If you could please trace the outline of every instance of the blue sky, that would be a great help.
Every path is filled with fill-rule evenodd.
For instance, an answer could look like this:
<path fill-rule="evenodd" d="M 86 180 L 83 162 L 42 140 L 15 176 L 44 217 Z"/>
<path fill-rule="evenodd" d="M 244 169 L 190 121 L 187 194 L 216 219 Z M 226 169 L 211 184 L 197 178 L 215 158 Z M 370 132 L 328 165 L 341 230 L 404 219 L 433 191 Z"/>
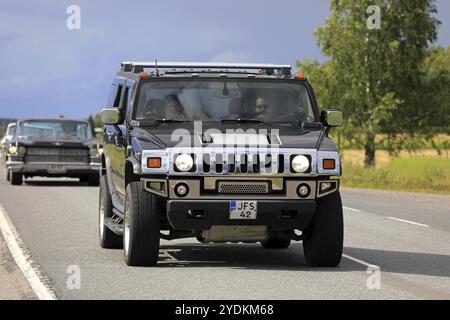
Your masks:
<path fill-rule="evenodd" d="M 0 0 L 0 117 L 64 116 L 82 118 L 95 113 L 105 106 L 110 83 L 122 60 L 132 60 L 201 61 L 288 63 L 294 64 L 297 59 L 314 58 L 324 61 L 313 35 L 314 28 L 323 25 L 329 13 L 329 1 L 280 0 L 276 1 L 240 0 L 215 1 L 211 0 L 117 1 L 95 0 L 32 0 Z M 450 0 L 437 0 L 439 12 L 438 18 L 442 23 L 440 27 L 438 45 L 446 47 L 450 45 Z M 70 30 L 66 29 L 67 7 L 76 3 L 81 9 L 81 30 Z"/>

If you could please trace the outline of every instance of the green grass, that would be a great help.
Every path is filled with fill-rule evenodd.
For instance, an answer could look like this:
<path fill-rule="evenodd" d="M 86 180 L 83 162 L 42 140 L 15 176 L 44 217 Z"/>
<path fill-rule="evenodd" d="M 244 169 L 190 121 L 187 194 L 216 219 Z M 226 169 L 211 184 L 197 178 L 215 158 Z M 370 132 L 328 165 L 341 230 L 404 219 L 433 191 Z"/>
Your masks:
<path fill-rule="evenodd" d="M 391 158 L 386 167 L 365 168 L 351 163 L 343 163 L 343 168 L 342 187 L 368 188 L 433 193 L 450 194 L 450 160 L 442 158 L 408 157 L 406 158 Z"/>

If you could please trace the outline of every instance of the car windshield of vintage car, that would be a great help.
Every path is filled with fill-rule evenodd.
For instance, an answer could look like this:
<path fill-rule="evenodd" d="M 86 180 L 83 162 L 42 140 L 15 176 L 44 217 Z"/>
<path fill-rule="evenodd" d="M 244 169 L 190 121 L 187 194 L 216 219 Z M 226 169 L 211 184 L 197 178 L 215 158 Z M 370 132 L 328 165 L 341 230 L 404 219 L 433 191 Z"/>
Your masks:
<path fill-rule="evenodd" d="M 137 107 L 135 113 L 135 120 L 197 120 L 216 121 L 232 119 L 253 119 L 268 122 L 312 122 L 316 121 L 312 106 L 305 86 L 299 82 L 279 80 L 244 79 L 240 80 L 233 79 L 221 80 L 204 79 L 186 80 L 159 79 L 158 81 L 149 81 L 141 86 Z"/>
<path fill-rule="evenodd" d="M 18 135 L 21 137 L 32 138 L 53 139 L 76 140 L 85 140 L 90 138 L 89 126 L 86 122 L 70 121 L 42 121 L 28 120 L 21 123 L 18 130 Z"/>

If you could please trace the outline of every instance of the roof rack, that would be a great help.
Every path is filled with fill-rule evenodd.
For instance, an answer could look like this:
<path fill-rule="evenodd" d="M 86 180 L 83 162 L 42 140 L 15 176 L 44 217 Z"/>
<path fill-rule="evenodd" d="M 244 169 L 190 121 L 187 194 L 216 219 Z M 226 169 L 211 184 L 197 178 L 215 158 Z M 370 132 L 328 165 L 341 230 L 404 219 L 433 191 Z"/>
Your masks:
<path fill-rule="evenodd" d="M 152 61 L 154 62 L 131 61 L 123 61 L 121 64 L 121 69 L 126 72 L 133 72 L 137 73 L 141 72 L 146 68 L 171 69 L 218 69 L 225 70 L 229 69 L 238 70 L 236 69 L 245 70 L 262 70 L 266 74 L 274 75 L 276 70 L 283 75 L 287 76 L 291 75 L 291 65 L 262 64 L 250 63 L 229 63 L 207 62 L 160 62 Z"/>

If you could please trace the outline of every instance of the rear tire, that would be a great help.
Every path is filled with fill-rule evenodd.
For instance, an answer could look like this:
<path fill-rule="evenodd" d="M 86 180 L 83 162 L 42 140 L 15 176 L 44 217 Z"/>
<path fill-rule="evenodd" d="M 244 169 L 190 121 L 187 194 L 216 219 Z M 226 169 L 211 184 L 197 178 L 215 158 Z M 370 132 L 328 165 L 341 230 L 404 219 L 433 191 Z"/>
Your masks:
<path fill-rule="evenodd" d="M 10 174 L 9 170 L 6 170 L 6 179 L 9 183 L 10 179 Z"/>
<path fill-rule="evenodd" d="M 9 171 L 10 176 L 9 178 L 11 185 L 21 185 L 23 182 L 23 177 L 22 173 L 18 172 L 15 172 Z"/>
<path fill-rule="evenodd" d="M 266 249 L 284 249 L 288 248 L 291 242 L 291 239 L 279 238 L 275 237 L 271 237 L 266 240 L 262 242 L 261 243 L 262 247 Z"/>
<path fill-rule="evenodd" d="M 125 211 L 124 230 L 124 259 L 127 265 L 132 266 L 152 266 L 156 265 L 159 256 L 160 234 L 160 216 L 158 210 L 157 198 L 153 195 L 144 190 L 143 182 L 130 182 L 126 189 Z"/>
<path fill-rule="evenodd" d="M 101 248 L 114 249 L 122 249 L 123 241 L 121 236 L 119 236 L 109 229 L 105 224 L 105 219 L 113 217 L 113 207 L 112 202 L 107 183 L 106 175 L 102 175 L 100 184 L 99 207 L 99 240 Z"/>
<path fill-rule="evenodd" d="M 343 248 L 343 212 L 340 194 L 338 191 L 326 197 L 317 200 L 317 208 L 315 217 L 311 224 L 305 232 L 305 238 L 303 241 L 303 248 L 306 261 L 309 266 L 324 267 L 334 267 L 340 264 Z"/>

